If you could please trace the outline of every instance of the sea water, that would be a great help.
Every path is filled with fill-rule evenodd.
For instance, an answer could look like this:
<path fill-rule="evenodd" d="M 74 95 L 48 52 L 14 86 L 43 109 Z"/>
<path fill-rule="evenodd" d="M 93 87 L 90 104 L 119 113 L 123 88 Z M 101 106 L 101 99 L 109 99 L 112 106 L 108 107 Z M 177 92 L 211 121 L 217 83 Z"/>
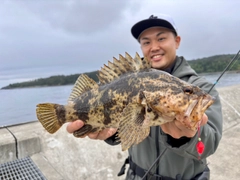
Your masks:
<path fill-rule="evenodd" d="M 33 121 L 37 121 L 36 112 L 36 105 L 40 103 L 50 102 L 51 103 L 66 104 L 69 96 L 71 92 L 73 85 L 65 86 L 44 87 L 24 88 L 20 89 L 0 90 L 0 127 L 12 125 L 22 123 Z M 223 75 L 223 76 L 217 84 L 216 86 L 217 88 L 227 86 L 235 85 L 240 84 L 240 73 L 228 73 Z M 221 73 L 215 74 L 205 75 L 206 79 L 214 84 Z"/>

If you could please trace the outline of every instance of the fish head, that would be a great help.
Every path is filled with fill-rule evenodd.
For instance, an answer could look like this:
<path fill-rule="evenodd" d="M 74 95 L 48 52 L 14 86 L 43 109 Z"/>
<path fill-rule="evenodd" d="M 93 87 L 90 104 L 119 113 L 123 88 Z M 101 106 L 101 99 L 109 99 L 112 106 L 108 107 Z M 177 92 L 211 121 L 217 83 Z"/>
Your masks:
<path fill-rule="evenodd" d="M 214 97 L 209 94 L 208 94 L 199 88 L 197 86 L 196 92 L 198 96 L 198 98 L 195 106 L 193 103 L 192 105 L 188 107 L 187 111 L 185 111 L 185 114 L 182 114 L 179 119 L 183 124 L 190 129 L 196 129 L 197 127 L 197 123 L 202 120 L 203 115 L 208 108 L 214 103 L 215 99 Z M 198 93 L 197 91 L 198 89 Z"/>
<path fill-rule="evenodd" d="M 149 92 L 145 91 L 143 92 L 146 99 L 147 104 L 166 122 L 168 122 L 176 119 L 182 122 L 187 128 L 191 129 L 195 129 L 197 122 L 201 121 L 203 115 L 206 110 L 209 106 L 213 104 L 214 100 L 212 96 L 208 94 L 198 87 L 187 83 L 183 83 L 183 85 L 179 86 L 172 85 L 167 88 L 163 89 L 159 89 L 158 91 L 153 92 Z"/>

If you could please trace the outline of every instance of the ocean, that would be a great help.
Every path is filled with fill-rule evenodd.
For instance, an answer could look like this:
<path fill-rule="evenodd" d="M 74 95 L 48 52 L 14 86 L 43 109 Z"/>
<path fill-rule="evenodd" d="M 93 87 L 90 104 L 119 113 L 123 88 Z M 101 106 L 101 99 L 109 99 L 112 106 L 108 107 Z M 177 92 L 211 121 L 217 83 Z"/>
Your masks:
<path fill-rule="evenodd" d="M 9 126 L 11 125 L 24 123 L 33 121 L 37 121 L 36 113 L 35 112 L 37 104 L 42 103 L 49 102 L 53 103 L 66 104 L 67 100 L 72 89 L 73 85 L 66 86 L 42 87 L 26 88 L 20 89 L 0 90 L 0 97 L 1 101 L 0 106 L 0 127 Z M 235 85 L 240 84 L 240 73 L 232 73 L 228 73 L 223 75 L 219 82 L 218 82 L 216 86 L 217 88 L 222 87 Z M 215 83 L 220 74 L 211 74 L 205 75 L 206 79 L 210 82 Z"/>

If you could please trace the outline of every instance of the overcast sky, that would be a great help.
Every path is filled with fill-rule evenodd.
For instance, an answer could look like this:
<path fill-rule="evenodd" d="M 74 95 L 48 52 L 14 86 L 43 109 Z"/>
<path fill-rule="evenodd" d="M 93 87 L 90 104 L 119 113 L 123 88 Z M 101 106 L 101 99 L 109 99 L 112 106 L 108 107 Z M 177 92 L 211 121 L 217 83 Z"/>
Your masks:
<path fill-rule="evenodd" d="M 240 48 L 240 0 L 209 0 L 207 1 L 199 0 L 125 0 L 22 0 L 0 0 L 0 87 L 7 85 L 16 81 L 20 81 L 62 74 L 66 75 L 87 72 L 100 69 L 100 67 L 114 56 L 127 52 L 134 57 L 135 52 L 141 53 L 138 42 L 130 35 L 130 30 L 133 24 L 152 15 L 165 14 L 171 15 L 175 21 L 179 34 L 182 38 L 181 45 L 178 51 L 178 55 L 184 56 L 188 60 L 220 54 L 235 54 Z"/>

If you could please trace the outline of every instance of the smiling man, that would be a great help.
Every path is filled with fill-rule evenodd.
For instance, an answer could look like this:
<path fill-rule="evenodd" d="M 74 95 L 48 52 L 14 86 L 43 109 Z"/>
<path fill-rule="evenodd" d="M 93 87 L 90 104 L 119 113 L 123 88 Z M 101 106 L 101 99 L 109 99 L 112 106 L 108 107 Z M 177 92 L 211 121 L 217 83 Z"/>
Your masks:
<path fill-rule="evenodd" d="M 177 117 L 175 121 L 171 122 L 155 127 L 151 127 L 150 135 L 145 140 L 138 144 L 129 148 L 129 157 L 127 161 L 130 165 L 126 178 L 128 180 L 140 180 L 158 157 L 161 155 L 161 157 L 148 175 L 147 179 L 171 180 L 178 179 L 187 180 L 192 179 L 197 180 L 208 180 L 210 177 L 210 172 L 207 166 L 206 158 L 215 152 L 217 148 L 222 135 L 222 113 L 220 99 L 215 88 L 209 93 L 216 98 L 215 103 L 207 109 L 201 120 L 199 133 L 195 130 L 188 129 L 182 124 L 182 120 Z M 187 82 L 198 86 L 207 92 L 211 89 L 212 84 L 206 81 L 205 78 L 198 76 L 196 72 L 190 67 L 185 59 L 176 55 L 176 52 L 180 45 L 181 39 L 178 34 L 176 26 L 171 17 L 166 15 L 156 16 L 152 16 L 137 23 L 132 27 L 131 32 L 133 36 L 140 44 L 143 55 L 151 62 L 153 68 L 165 71 Z M 115 145 L 119 143 L 116 140 L 116 133 L 117 129 L 109 128 L 97 133 L 92 133 L 88 135 L 91 139 L 98 139 L 105 140 L 108 144 Z M 80 119 L 72 123 L 67 126 L 67 132 L 72 133 L 85 125 Z M 201 141 L 205 144 L 205 148 L 200 160 L 196 147 L 200 135 Z"/>
<path fill-rule="evenodd" d="M 163 70 L 169 67 L 174 61 L 176 57 L 176 50 L 179 46 L 180 42 L 180 37 L 175 35 L 173 32 L 168 29 L 160 27 L 152 27 L 142 32 L 139 37 L 139 41 L 141 46 L 142 51 L 144 55 L 147 59 L 151 61 L 153 69 L 154 68 Z"/>

